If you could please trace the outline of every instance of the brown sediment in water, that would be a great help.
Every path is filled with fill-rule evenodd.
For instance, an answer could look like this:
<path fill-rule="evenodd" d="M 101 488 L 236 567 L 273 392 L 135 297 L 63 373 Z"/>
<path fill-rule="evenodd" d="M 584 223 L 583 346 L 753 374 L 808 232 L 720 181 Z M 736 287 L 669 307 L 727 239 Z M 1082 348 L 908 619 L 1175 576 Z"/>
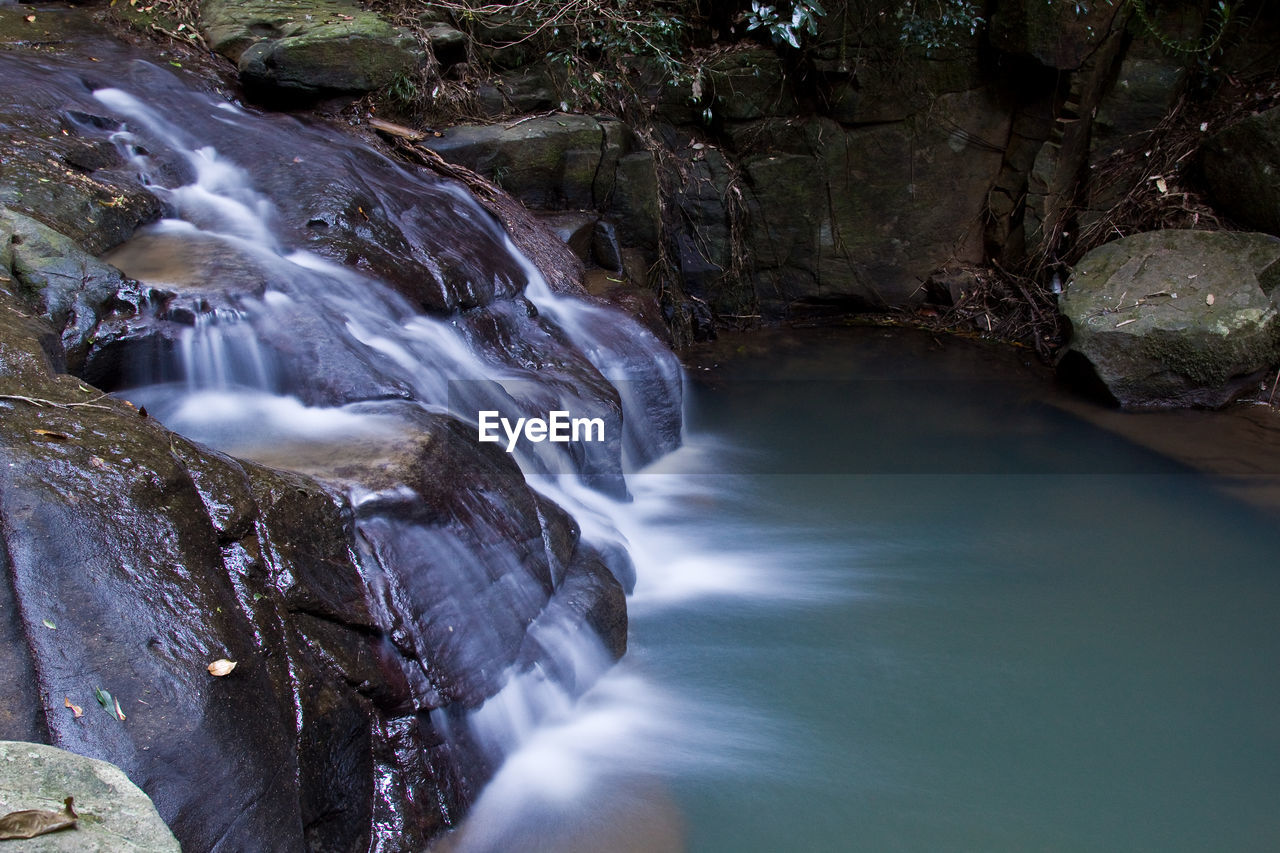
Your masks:
<path fill-rule="evenodd" d="M 885 369 L 884 379 L 920 379 L 932 376 L 942 383 L 952 371 L 975 378 L 1015 382 L 1027 400 L 1046 404 L 1123 439 L 1208 476 L 1211 486 L 1260 510 L 1280 516 L 1280 410 L 1263 400 L 1244 400 L 1220 410 L 1180 409 L 1141 411 L 1120 410 L 1081 396 L 1057 382 L 1052 371 L 1028 351 L 992 341 L 973 340 L 912 329 L 881 327 L 820 327 L 800 329 L 776 328 L 743 333 L 726 332 L 716 341 L 688 349 L 683 360 L 695 381 L 711 383 L 742 378 L 742 366 L 760 358 L 787 366 L 784 372 L 807 376 Z M 836 364 L 824 362 L 814 345 L 841 339 L 860 349 L 858 358 Z M 932 452 L 946 453 L 947 448 L 932 448 Z"/>

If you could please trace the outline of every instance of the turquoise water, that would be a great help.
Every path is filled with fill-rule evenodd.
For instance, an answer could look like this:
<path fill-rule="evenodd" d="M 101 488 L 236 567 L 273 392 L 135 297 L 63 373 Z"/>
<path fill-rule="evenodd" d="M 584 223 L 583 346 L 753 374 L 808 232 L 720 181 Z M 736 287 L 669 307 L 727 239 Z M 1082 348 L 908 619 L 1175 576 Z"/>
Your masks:
<path fill-rule="evenodd" d="M 690 723 L 719 737 L 718 760 L 684 768 L 666 780 L 692 851 L 1235 851 L 1280 849 L 1280 584 L 1275 558 L 1280 540 L 1273 517 L 1219 495 L 1209 479 L 1047 406 L 1057 392 L 1015 358 L 959 342 L 908 341 L 877 331 L 853 331 L 734 359 L 695 385 L 693 459 L 639 479 L 636 493 L 670 492 L 646 529 L 662 531 L 665 560 L 637 559 L 642 575 L 633 602 L 630 665 L 697 708 Z"/>

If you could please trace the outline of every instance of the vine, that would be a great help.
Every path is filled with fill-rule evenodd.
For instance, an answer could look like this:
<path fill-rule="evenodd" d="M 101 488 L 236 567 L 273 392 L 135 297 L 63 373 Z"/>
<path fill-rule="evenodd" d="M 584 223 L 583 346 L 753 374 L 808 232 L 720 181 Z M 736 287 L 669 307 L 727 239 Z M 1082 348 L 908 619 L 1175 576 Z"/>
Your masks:
<path fill-rule="evenodd" d="M 1226 0 L 1219 0 L 1210 10 L 1206 26 L 1208 31 L 1205 38 L 1198 42 L 1187 42 L 1172 38 L 1162 33 L 1150 16 L 1145 0 L 1125 0 L 1146 33 L 1156 40 L 1166 50 L 1174 54 L 1188 55 L 1211 56 L 1221 48 L 1228 32 L 1237 18 L 1237 4 Z"/>

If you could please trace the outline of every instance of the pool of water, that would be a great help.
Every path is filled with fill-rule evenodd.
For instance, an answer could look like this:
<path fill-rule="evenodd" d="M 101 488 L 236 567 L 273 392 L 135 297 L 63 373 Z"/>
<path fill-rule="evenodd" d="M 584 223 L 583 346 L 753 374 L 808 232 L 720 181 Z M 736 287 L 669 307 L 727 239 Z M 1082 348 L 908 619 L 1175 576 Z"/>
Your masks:
<path fill-rule="evenodd" d="M 1053 406 L 1056 390 L 1015 352 L 878 330 L 853 330 L 785 340 L 695 365 L 690 447 L 633 483 L 643 524 L 631 534 L 641 577 L 632 601 L 631 667 L 684 703 L 687 758 L 663 779 L 690 851 L 1134 851 L 1275 850 L 1280 843 L 1280 578 L 1275 517 L 1220 494 L 1209 478 Z"/>

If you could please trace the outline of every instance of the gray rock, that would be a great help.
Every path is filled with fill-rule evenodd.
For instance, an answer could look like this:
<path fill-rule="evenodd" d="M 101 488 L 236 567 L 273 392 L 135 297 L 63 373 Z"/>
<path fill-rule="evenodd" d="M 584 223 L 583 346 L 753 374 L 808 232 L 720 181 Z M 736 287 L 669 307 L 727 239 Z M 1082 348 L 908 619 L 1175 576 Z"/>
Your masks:
<path fill-rule="evenodd" d="M 78 820 L 77 827 L 5 845 L 15 853 L 162 853 L 180 853 L 180 846 L 157 812 L 149 798 L 115 765 L 41 744 L 0 740 L 0 814 L 29 809 L 61 811 L 65 797 L 73 797 Z"/>
<path fill-rule="evenodd" d="M 1217 133 L 1204 146 L 1202 163 L 1204 175 L 1216 202 L 1230 215 L 1251 226 L 1280 236 L 1280 106 L 1248 118 Z"/>
<path fill-rule="evenodd" d="M 357 4 L 335 0 L 328 2 L 262 2 L 258 0 L 206 0 L 201 4 L 200 25 L 211 48 L 236 62 L 246 85 L 266 95 L 281 91 L 298 93 L 367 92 L 387 85 L 399 75 L 410 73 L 422 60 L 421 52 L 412 36 L 397 29 Z"/>
<path fill-rule="evenodd" d="M 1123 407 L 1222 406 L 1231 400 L 1280 357 L 1280 305 L 1276 286 L 1280 281 L 1280 239 L 1265 234 L 1167 230 L 1138 234 L 1102 246 L 1086 255 L 1076 267 L 1059 304 L 1072 329 L 1070 344 L 1059 366 L 1066 379 L 1099 386 Z"/>
<path fill-rule="evenodd" d="M 593 185 L 605 138 L 600 122 L 591 117 L 564 114 L 538 118 L 513 125 L 466 125 L 450 128 L 443 137 L 429 139 L 424 143 L 450 162 L 457 163 L 488 177 L 529 206 L 552 209 L 566 207 L 590 207 L 594 196 Z"/>
<path fill-rule="evenodd" d="M 829 119 L 763 123 L 739 141 L 753 152 L 742 159 L 748 216 L 745 241 L 757 272 L 756 291 L 763 307 L 776 313 L 795 301 L 837 301 L 847 305 L 876 308 L 903 304 L 919 296 L 921 283 L 931 271 L 950 261 L 974 262 L 982 259 L 980 220 L 988 189 L 1001 167 L 1000 143 L 1007 139 L 1010 119 L 1000 100 L 985 90 L 940 96 L 927 117 L 845 130 Z"/>
<path fill-rule="evenodd" d="M 59 335 L 64 359 L 71 370 L 79 370 L 83 365 L 94 330 L 106 310 L 107 306 L 126 285 L 125 277 L 120 272 L 81 250 L 72 240 L 28 217 L 0 208 L 0 241 L 7 247 L 9 258 L 0 258 L 0 274 L 10 274 L 15 292 L 27 302 L 33 312 L 45 318 Z"/>

